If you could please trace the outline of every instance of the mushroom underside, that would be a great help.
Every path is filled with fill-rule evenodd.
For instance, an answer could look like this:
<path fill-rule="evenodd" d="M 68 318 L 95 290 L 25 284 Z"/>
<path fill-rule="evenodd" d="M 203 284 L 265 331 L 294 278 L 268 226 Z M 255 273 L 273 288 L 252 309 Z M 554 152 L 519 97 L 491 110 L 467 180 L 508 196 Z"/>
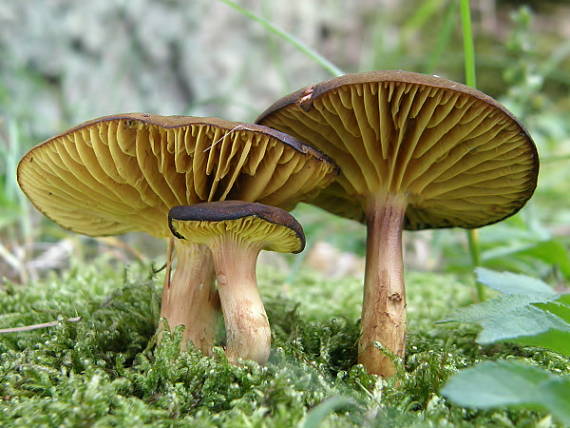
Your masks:
<path fill-rule="evenodd" d="M 224 201 L 175 207 L 169 211 L 169 225 L 172 232 L 179 240 L 184 240 L 207 247 L 212 255 L 226 332 L 226 354 L 231 362 L 238 363 L 240 359 L 256 361 L 261 364 L 265 364 L 269 357 L 271 342 L 270 326 L 261 297 L 257 288 L 256 265 L 258 254 L 263 249 L 282 252 L 299 252 L 304 248 L 305 240 L 302 228 L 290 214 L 279 208 L 256 203 L 248 203 L 241 201 Z"/>
<path fill-rule="evenodd" d="M 313 203 L 333 213 L 365 223 L 368 229 L 366 267 L 359 358 L 370 372 L 387 376 L 393 374 L 394 367 L 387 355 L 404 356 L 405 300 L 401 243 L 402 228 L 413 230 L 450 227 L 474 228 L 497 222 L 516 213 L 532 195 L 536 186 L 538 171 L 538 155 L 532 139 L 509 112 L 490 97 L 474 89 L 438 77 L 398 71 L 382 71 L 347 75 L 300 90 L 278 101 L 261 114 L 257 122 L 280 130 L 310 143 L 331 157 L 339 165 L 341 172 L 336 182 L 320 193 Z M 374 343 L 379 342 L 385 354 Z"/>

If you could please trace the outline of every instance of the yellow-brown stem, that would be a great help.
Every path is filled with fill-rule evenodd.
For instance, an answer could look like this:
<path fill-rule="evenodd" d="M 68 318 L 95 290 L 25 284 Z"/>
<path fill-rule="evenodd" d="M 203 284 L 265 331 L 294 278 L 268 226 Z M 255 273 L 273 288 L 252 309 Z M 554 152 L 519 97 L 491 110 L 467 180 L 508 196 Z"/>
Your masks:
<path fill-rule="evenodd" d="M 396 356 L 403 357 L 405 352 L 406 303 L 403 270 L 402 241 L 402 228 L 406 205 L 404 197 L 389 195 L 375 200 L 367 207 L 367 248 L 364 295 L 361 324 L 361 334 L 358 350 L 358 361 L 363 364 L 369 373 L 378 374 L 384 377 L 389 377 L 395 373 L 395 366 L 389 357 L 375 346 L 373 342 L 378 342 Z"/>
<path fill-rule="evenodd" d="M 189 340 L 206 355 L 210 354 L 214 342 L 216 322 L 219 311 L 219 299 L 214 286 L 214 273 L 212 257 L 208 248 L 202 245 L 189 243 L 183 240 L 175 239 L 174 246 L 177 259 L 177 266 L 172 279 L 166 282 L 163 292 L 161 310 L 161 318 L 165 318 L 171 330 L 180 325 L 185 326 L 181 346 L 185 347 Z"/>
<path fill-rule="evenodd" d="M 231 363 L 236 363 L 240 359 L 252 360 L 264 365 L 269 357 L 271 342 L 271 335 L 269 322 L 260 296 L 257 288 L 256 275 L 256 261 L 261 247 L 241 242 L 230 236 L 223 236 L 210 245 L 213 255 L 219 293 L 224 319 L 227 338 L 226 354 Z"/>

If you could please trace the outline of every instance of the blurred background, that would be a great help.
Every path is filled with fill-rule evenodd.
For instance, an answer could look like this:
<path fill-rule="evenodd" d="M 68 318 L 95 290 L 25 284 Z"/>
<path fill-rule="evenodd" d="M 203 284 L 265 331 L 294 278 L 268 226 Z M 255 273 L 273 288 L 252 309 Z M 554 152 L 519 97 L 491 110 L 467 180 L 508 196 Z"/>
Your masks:
<path fill-rule="evenodd" d="M 251 121 L 274 100 L 296 89 L 332 77 L 327 71 L 290 44 L 218 0 L 102 0 L 87 2 L 68 0 L 0 0 L 0 281 L 24 282 L 103 255 L 120 266 L 128 261 L 164 258 L 165 244 L 137 234 L 118 238 L 91 239 L 67 232 L 43 217 L 27 201 L 18 187 L 14 173 L 20 158 L 30 147 L 79 123 L 103 115 L 124 112 L 216 116 L 235 121 Z M 531 273 L 562 283 L 570 278 L 570 195 L 570 1 L 471 0 L 479 89 L 500 100 L 524 123 L 537 143 L 541 157 L 539 188 L 525 210 L 506 222 L 481 229 L 482 264 L 489 267 Z M 463 48 L 457 0 L 287 0 L 240 0 L 238 4 L 292 34 L 346 72 L 386 69 L 400 69 L 435 74 L 463 82 Z M 305 205 L 294 210 L 309 237 L 309 248 L 298 257 L 266 256 L 266 262 L 295 272 L 307 265 L 331 277 L 362 275 L 365 227 Z M 470 272 L 472 268 L 465 233 L 459 229 L 406 233 L 407 269 Z"/>

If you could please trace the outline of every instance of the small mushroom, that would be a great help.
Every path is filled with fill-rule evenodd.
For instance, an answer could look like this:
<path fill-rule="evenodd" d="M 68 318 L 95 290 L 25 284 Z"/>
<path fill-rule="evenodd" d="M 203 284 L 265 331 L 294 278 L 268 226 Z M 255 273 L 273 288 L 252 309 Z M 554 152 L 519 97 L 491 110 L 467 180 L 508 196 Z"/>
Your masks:
<path fill-rule="evenodd" d="M 301 225 L 286 210 L 262 204 L 237 201 L 224 201 L 174 207 L 170 210 L 168 218 L 171 231 L 177 238 L 206 246 L 210 249 L 213 256 L 218 288 L 225 324 L 227 340 L 226 352 L 229 360 L 235 363 L 240 359 L 249 359 L 264 365 L 268 360 L 271 342 L 270 326 L 257 288 L 256 275 L 256 263 L 258 255 L 262 249 L 271 251 L 295 253 L 301 252 L 305 245 L 305 238 Z"/>
<path fill-rule="evenodd" d="M 38 210 L 64 228 L 90 236 L 114 235 L 132 231 L 142 231 L 159 238 L 171 238 L 167 211 L 175 206 L 230 199 L 261 202 L 291 210 L 300 200 L 311 197 L 332 181 L 338 172 L 336 165 L 318 151 L 283 133 L 263 126 L 231 122 L 220 119 L 179 116 L 163 116 L 134 113 L 108 116 L 86 122 L 32 148 L 20 161 L 17 173 L 19 185 Z M 218 310 L 218 299 L 213 285 L 214 275 L 212 258 L 205 247 L 179 241 L 174 245 L 178 264 L 171 281 L 167 280 L 163 293 L 161 313 L 172 329 L 179 324 L 185 326 L 182 347 L 190 340 L 205 353 L 209 352 L 214 339 L 214 323 Z"/>
<path fill-rule="evenodd" d="M 395 355 L 403 357 L 405 350 L 405 297 L 402 252 L 402 228 L 412 230 L 453 227 L 474 228 L 497 222 L 516 213 L 531 196 L 536 186 L 538 171 L 538 155 L 531 138 L 510 112 L 490 97 L 477 90 L 439 77 L 401 71 L 379 71 L 342 76 L 298 91 L 277 101 L 259 116 L 257 122 L 280 130 L 312 144 L 330 156 L 340 167 L 341 173 L 336 182 L 321 193 L 313 203 L 336 214 L 367 223 L 367 248 L 364 295 L 359 346 L 359 361 L 372 373 L 389 376 L 396 370 L 390 359 L 376 347 L 376 341 Z"/>

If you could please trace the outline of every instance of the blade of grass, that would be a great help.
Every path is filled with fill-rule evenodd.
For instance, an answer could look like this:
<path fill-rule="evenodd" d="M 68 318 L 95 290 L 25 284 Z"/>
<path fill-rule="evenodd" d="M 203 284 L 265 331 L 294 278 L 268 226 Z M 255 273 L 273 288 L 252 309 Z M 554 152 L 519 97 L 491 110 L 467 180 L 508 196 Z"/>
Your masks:
<path fill-rule="evenodd" d="M 2 259 L 12 267 L 15 271 L 20 272 L 22 271 L 22 264 L 20 260 L 15 256 L 5 247 L 0 242 L 0 258 Z"/>
<path fill-rule="evenodd" d="M 465 80 L 467 85 L 476 88 L 476 75 L 475 54 L 471 21 L 470 8 L 470 0 L 460 0 L 460 7 L 461 21 L 463 36 L 464 61 L 465 67 Z"/>
<path fill-rule="evenodd" d="M 282 83 L 285 92 L 291 92 L 291 86 L 287 76 L 286 69 L 283 59 L 285 57 L 279 53 L 279 49 L 277 41 L 272 37 L 266 38 L 267 46 L 268 50 Z M 272 18 L 271 11 L 271 0 L 263 0 L 261 4 L 261 9 L 264 17 L 265 15 L 270 22 Z"/>
<path fill-rule="evenodd" d="M 475 52 L 474 46 L 470 12 L 470 4 L 469 0 L 460 0 L 460 10 L 463 40 L 465 75 L 465 80 L 467 85 L 476 88 L 476 75 Z M 480 252 L 478 231 L 474 228 L 467 231 L 468 242 L 473 268 L 480 266 Z M 479 281 L 475 280 L 478 301 L 485 301 L 485 293 L 483 285 Z"/>
<path fill-rule="evenodd" d="M 434 50 L 430 56 L 425 67 L 425 72 L 432 75 L 440 61 L 442 55 L 448 46 L 451 39 L 451 35 L 454 28 L 455 19 L 457 8 L 457 1 L 452 0 L 447 9 L 442 28 L 438 33 L 438 35 Z"/>
<path fill-rule="evenodd" d="M 16 181 L 16 172 L 20 147 L 20 137 L 19 130 L 15 122 L 16 121 L 8 121 L 8 148 L 6 162 L 6 189 L 5 187 L 6 195 L 9 200 L 14 200 L 19 191 L 18 185 Z"/>
<path fill-rule="evenodd" d="M 439 12 L 443 4 L 443 0 L 427 0 L 420 3 L 420 6 L 416 9 L 414 14 L 407 21 L 404 25 L 401 32 L 402 36 L 402 39 L 407 40 L 411 38 L 412 34 L 418 31 L 429 22 L 432 17 Z"/>
<path fill-rule="evenodd" d="M 319 54 L 293 35 L 279 28 L 267 20 L 240 6 L 232 0 L 218 0 L 237 11 L 249 19 L 262 25 L 267 30 L 273 34 L 281 38 L 296 48 L 305 55 L 314 61 L 333 76 L 339 76 L 345 74 L 342 70 L 324 57 Z"/>

